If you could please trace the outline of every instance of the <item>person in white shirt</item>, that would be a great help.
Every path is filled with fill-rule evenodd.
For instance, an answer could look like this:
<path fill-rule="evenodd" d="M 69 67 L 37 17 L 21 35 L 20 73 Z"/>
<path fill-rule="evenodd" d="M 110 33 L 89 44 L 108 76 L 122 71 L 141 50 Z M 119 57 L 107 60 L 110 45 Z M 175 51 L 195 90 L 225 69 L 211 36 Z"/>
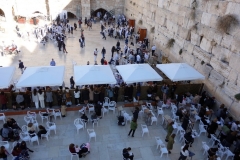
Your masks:
<path fill-rule="evenodd" d="M 145 62 L 148 62 L 149 57 L 149 53 L 147 52 L 145 52 L 144 56 Z"/>
<path fill-rule="evenodd" d="M 38 100 L 39 98 L 41 108 L 45 108 L 44 97 L 44 92 L 41 90 L 39 90 L 38 96 Z"/>
<path fill-rule="evenodd" d="M 152 47 L 152 55 L 153 57 L 156 49 L 156 46 L 154 44 Z"/>
<path fill-rule="evenodd" d="M 188 149 L 189 145 L 187 144 L 181 147 L 181 149 L 180 156 L 178 160 L 186 160 L 189 155 L 189 153 Z"/>
<path fill-rule="evenodd" d="M 97 47 L 94 51 L 94 62 L 96 62 L 98 52 Z"/>
<path fill-rule="evenodd" d="M 141 61 L 141 58 L 139 54 L 136 56 L 137 61 L 138 65 Z"/>
<path fill-rule="evenodd" d="M 119 60 L 119 53 L 116 53 L 114 56 L 113 60 L 115 61 L 115 62 Z"/>
<path fill-rule="evenodd" d="M 76 106 L 80 106 L 80 90 L 78 88 L 77 86 L 74 92 L 75 104 Z"/>
<path fill-rule="evenodd" d="M 238 126 L 239 122 L 237 121 L 235 122 L 233 122 L 231 126 L 231 131 L 237 131 L 238 130 Z"/>

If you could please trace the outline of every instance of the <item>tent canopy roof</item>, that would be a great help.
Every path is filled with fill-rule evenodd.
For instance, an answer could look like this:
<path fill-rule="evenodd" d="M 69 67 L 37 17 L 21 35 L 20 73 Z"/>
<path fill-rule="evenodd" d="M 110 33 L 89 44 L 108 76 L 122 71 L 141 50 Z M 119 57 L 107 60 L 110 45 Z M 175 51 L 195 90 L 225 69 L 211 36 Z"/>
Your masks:
<path fill-rule="evenodd" d="M 200 79 L 204 79 L 206 78 L 195 69 L 189 65 L 185 63 L 170 63 L 168 64 L 158 64 L 157 67 L 158 68 L 171 80 L 174 81 L 194 80 Z"/>
<path fill-rule="evenodd" d="M 161 76 L 148 64 L 131 64 L 127 65 L 123 65 L 117 66 L 116 67 L 122 77 L 124 81 L 124 82 L 129 83 L 141 82 L 156 81 L 161 81 L 163 80 Z"/>
<path fill-rule="evenodd" d="M 41 86 L 39 87 L 48 86 L 62 86 L 64 77 L 65 67 L 63 66 L 41 66 L 37 67 L 27 67 L 20 79 L 16 85 L 17 88 L 24 87 L 34 87 Z"/>
<path fill-rule="evenodd" d="M 83 65 L 81 66 L 74 66 L 74 74 L 75 84 L 78 85 L 82 85 L 107 84 L 116 84 L 116 80 L 111 69 L 109 65 Z"/>
<path fill-rule="evenodd" d="M 11 66 L 9 67 L 0 67 L 0 76 L 1 74 L 0 79 L 0 89 L 7 88 L 9 87 L 12 80 L 13 74 L 14 76 L 15 67 Z"/>

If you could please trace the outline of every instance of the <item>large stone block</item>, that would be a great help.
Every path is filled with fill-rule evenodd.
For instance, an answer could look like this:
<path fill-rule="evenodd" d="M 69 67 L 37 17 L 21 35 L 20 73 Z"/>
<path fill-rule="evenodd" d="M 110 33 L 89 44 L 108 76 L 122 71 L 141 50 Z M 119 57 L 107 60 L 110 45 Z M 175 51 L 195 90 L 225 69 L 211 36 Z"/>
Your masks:
<path fill-rule="evenodd" d="M 224 77 L 215 70 L 211 70 L 209 78 L 209 81 L 213 82 L 211 83 L 214 84 L 216 86 L 222 85 L 225 79 Z"/>
<path fill-rule="evenodd" d="M 209 26 L 211 22 L 211 14 L 209 13 L 203 12 L 201 20 L 201 23 L 205 25 Z"/>
<path fill-rule="evenodd" d="M 223 47 L 230 49 L 230 47 L 232 43 L 233 39 L 233 36 L 225 34 L 224 33 L 223 38 L 221 44 Z"/>
<path fill-rule="evenodd" d="M 194 47 L 194 45 L 188 41 L 185 41 L 184 45 L 184 49 L 185 49 L 191 54 L 192 54 Z"/>
<path fill-rule="evenodd" d="M 210 41 L 204 37 L 203 36 L 201 43 L 200 44 L 200 48 L 201 48 L 207 52 L 211 53 L 212 48 L 211 41 Z"/>
<path fill-rule="evenodd" d="M 181 49 L 182 48 L 183 48 L 185 40 L 179 36 L 175 35 L 175 37 L 174 35 L 175 43 L 179 45 Z"/>
<path fill-rule="evenodd" d="M 240 120 L 240 114 L 239 109 L 240 111 L 240 105 L 239 101 L 234 101 L 230 107 L 229 106 L 229 111 L 232 117 L 236 120 Z"/>
<path fill-rule="evenodd" d="M 178 30 L 177 36 L 178 34 L 182 39 L 186 39 L 188 35 L 188 31 L 189 33 L 188 29 L 184 28 L 180 26 L 179 25 Z"/>
<path fill-rule="evenodd" d="M 230 72 L 229 76 L 226 78 L 232 83 L 237 84 L 238 73 L 234 70 L 232 69 Z"/>
<path fill-rule="evenodd" d="M 163 8 L 164 5 L 163 4 L 165 0 L 158 0 L 158 7 Z"/>
<path fill-rule="evenodd" d="M 200 44 L 200 36 L 197 34 L 193 32 L 191 32 L 191 43 L 197 46 L 201 45 Z"/>
<path fill-rule="evenodd" d="M 222 63 L 224 62 L 218 60 L 214 57 L 212 57 L 210 63 L 211 65 L 217 72 L 221 74 L 226 78 L 228 77 L 231 70 L 231 66 L 230 68 L 226 63 Z"/>
<path fill-rule="evenodd" d="M 227 49 L 221 46 L 217 45 L 213 47 L 212 52 L 212 53 L 215 57 L 216 58 L 219 60 L 226 60 L 224 61 L 228 62 L 230 61 L 231 53 L 232 55 L 231 51 L 230 51 Z"/>
<path fill-rule="evenodd" d="M 218 87 L 215 92 L 214 94 L 215 98 L 219 100 L 224 104 L 226 105 L 224 106 L 231 106 L 231 105 L 233 102 L 233 98 L 228 95 L 223 91 L 221 87 Z"/>
<path fill-rule="evenodd" d="M 185 62 L 190 65 L 193 66 L 194 66 L 194 65 L 196 61 L 196 60 L 195 56 L 190 53 L 187 51 L 185 52 L 183 52 L 182 55 L 181 55 L 184 61 Z"/>
<path fill-rule="evenodd" d="M 239 73 L 240 73 L 239 67 L 240 59 L 240 54 L 236 53 L 235 55 L 234 53 L 232 54 L 231 55 L 229 63 L 229 66 Z"/>
<path fill-rule="evenodd" d="M 224 92 L 228 95 L 232 97 L 234 97 L 234 95 L 239 93 L 240 89 L 240 87 L 231 82 L 229 82 L 225 84 L 223 88 Z"/>
<path fill-rule="evenodd" d="M 195 46 L 193 51 L 193 55 L 206 63 L 210 63 L 210 62 L 212 55 L 213 54 L 210 54 L 207 52 L 203 50 L 199 47 Z"/>
<path fill-rule="evenodd" d="M 234 37 L 231 44 L 231 51 L 236 53 L 240 53 L 240 39 L 237 39 L 240 37 Z"/>
<path fill-rule="evenodd" d="M 178 30 L 178 25 L 173 23 L 173 22 L 169 20 L 168 19 L 166 24 L 168 24 L 166 26 L 168 29 L 170 31 L 174 34 L 176 34 Z"/>

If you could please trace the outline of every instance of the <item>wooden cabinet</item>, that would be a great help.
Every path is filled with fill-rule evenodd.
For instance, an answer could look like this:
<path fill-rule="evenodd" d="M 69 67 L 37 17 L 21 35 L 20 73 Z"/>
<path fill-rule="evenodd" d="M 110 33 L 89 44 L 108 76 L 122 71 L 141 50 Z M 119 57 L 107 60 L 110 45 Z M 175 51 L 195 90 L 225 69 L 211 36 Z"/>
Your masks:
<path fill-rule="evenodd" d="M 139 36 L 140 34 L 139 41 L 143 41 L 144 39 L 145 37 L 146 39 L 147 33 L 147 29 L 143 27 L 140 27 L 138 31 L 139 31 Z"/>
<path fill-rule="evenodd" d="M 129 26 L 131 27 L 135 27 L 135 19 L 129 19 Z"/>

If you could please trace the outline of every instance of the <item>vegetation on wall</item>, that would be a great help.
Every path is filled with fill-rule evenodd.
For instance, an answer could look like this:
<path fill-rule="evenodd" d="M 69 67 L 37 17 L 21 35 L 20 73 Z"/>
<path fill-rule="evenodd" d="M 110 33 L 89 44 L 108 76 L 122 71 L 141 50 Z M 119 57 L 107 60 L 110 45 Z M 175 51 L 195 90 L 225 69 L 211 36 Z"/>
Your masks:
<path fill-rule="evenodd" d="M 238 100 L 240 100 L 240 93 L 239 93 L 235 95 L 235 98 Z"/>
<path fill-rule="evenodd" d="M 191 20 L 195 20 L 196 14 L 195 7 L 193 7 L 190 13 L 190 15 L 189 15 Z"/>
<path fill-rule="evenodd" d="M 229 30 L 235 27 L 239 24 L 239 22 L 236 16 L 232 14 L 227 14 L 229 15 L 226 15 L 222 17 L 219 18 L 217 22 L 217 26 L 218 30 L 222 33 L 225 33 L 227 34 L 231 31 Z"/>
<path fill-rule="evenodd" d="M 143 23 L 141 19 L 138 21 L 139 26 L 140 25 L 142 25 L 142 23 Z"/>
<path fill-rule="evenodd" d="M 155 31 L 155 27 L 152 27 L 150 31 L 152 32 L 150 33 L 154 33 Z"/>
<path fill-rule="evenodd" d="M 183 54 L 182 53 L 182 49 L 179 50 L 179 55 Z"/>
<path fill-rule="evenodd" d="M 170 48 L 174 45 L 175 41 L 172 37 L 171 39 L 169 39 L 166 45 L 166 48 Z"/>
<path fill-rule="evenodd" d="M 205 63 L 202 59 L 201 64 L 202 65 Z"/>

